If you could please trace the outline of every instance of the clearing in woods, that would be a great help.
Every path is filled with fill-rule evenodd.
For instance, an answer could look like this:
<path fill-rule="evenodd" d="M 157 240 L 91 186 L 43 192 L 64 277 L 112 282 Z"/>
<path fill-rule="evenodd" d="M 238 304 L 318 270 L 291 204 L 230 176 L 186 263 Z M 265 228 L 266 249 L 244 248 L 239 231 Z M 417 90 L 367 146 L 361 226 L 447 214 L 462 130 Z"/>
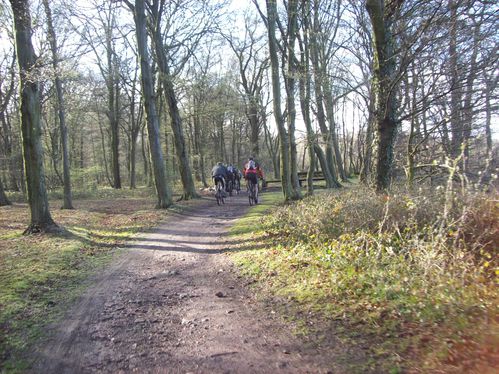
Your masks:
<path fill-rule="evenodd" d="M 224 252 L 254 247 L 253 243 L 243 243 L 227 236 L 227 230 L 234 221 L 245 213 L 248 207 L 247 194 L 231 197 L 224 206 L 218 207 L 213 199 L 208 199 L 181 213 L 175 213 L 157 229 L 139 236 L 136 241 L 127 244 L 127 253 L 116 263 L 96 278 L 93 284 L 68 312 L 64 320 L 51 327 L 50 337 L 37 348 L 35 365 L 32 370 L 39 373 L 146 372 L 229 372 L 244 373 L 305 372 L 322 373 L 343 371 L 331 365 L 331 357 L 316 348 L 310 348 L 291 333 L 291 328 L 272 313 L 271 308 L 257 301 Z"/>

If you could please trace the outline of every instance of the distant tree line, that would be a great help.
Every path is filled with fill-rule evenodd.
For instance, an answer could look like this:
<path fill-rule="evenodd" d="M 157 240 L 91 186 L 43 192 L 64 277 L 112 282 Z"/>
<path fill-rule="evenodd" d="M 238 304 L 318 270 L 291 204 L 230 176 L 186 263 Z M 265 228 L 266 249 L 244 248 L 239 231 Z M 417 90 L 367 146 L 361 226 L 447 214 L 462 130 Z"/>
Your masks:
<path fill-rule="evenodd" d="M 338 188 L 354 176 L 381 192 L 389 189 L 393 180 L 403 181 L 410 187 L 421 182 L 437 183 L 452 170 L 477 183 L 487 184 L 493 181 L 497 165 L 497 149 L 493 137 L 493 122 L 498 110 L 497 67 L 499 6 L 492 0 L 421 0 L 270 0 L 249 2 L 235 14 L 227 1 L 171 0 L 90 0 L 86 5 L 77 2 L 12 0 L 0 2 L 0 28 L 3 52 L 0 58 L 0 206 L 10 203 L 6 191 L 22 191 L 31 205 L 32 221 L 26 232 L 51 230 L 55 226 L 48 209 L 47 190 L 63 189 L 65 210 L 73 208 L 72 196 L 75 189 L 147 185 L 155 187 L 158 208 L 166 208 L 173 203 L 173 184 L 178 180 L 184 200 L 199 196 L 195 186 L 209 186 L 211 165 L 219 160 L 241 166 L 249 155 L 259 159 L 268 173 L 281 180 L 285 200 L 302 198 L 298 172 L 308 171 L 306 194 L 313 194 L 313 172 L 321 170 L 328 188 Z"/>

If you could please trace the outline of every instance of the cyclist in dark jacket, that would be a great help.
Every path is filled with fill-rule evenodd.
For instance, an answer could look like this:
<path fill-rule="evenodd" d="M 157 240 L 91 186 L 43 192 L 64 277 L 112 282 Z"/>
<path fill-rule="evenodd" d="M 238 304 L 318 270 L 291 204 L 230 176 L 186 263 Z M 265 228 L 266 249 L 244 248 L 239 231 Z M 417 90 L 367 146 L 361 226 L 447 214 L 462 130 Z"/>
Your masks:
<path fill-rule="evenodd" d="M 226 186 L 227 174 L 228 174 L 227 169 L 223 163 L 219 162 L 213 167 L 212 172 L 212 178 L 214 182 L 215 188 L 216 186 L 218 181 L 221 181 L 224 191 L 226 190 Z"/>

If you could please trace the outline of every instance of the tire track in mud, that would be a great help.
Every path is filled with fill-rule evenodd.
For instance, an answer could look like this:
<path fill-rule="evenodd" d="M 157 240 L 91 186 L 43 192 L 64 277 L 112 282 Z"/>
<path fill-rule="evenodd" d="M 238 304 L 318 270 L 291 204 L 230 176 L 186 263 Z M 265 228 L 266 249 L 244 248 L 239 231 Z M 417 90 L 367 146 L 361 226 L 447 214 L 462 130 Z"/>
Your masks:
<path fill-rule="evenodd" d="M 226 232 L 232 223 L 246 212 L 248 206 L 246 193 L 228 199 L 224 206 L 217 206 L 214 200 L 207 198 L 182 213 L 175 213 L 156 229 L 139 237 L 125 246 L 126 253 L 113 265 L 99 276 L 67 314 L 64 320 L 53 326 L 51 338 L 35 351 L 37 358 L 31 372 L 42 373 L 213 373 L 338 372 L 324 367 L 325 356 L 316 350 L 305 349 L 300 341 L 292 335 L 286 325 L 255 300 L 252 294 L 224 252 L 237 248 L 251 247 L 252 243 L 241 243 L 236 239 L 227 237 Z"/>

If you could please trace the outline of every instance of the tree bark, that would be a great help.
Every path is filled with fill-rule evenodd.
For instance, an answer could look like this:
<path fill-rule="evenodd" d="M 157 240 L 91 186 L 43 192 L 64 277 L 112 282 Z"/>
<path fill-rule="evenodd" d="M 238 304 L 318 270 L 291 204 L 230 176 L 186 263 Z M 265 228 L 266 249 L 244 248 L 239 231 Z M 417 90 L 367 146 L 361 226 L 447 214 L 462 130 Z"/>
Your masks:
<path fill-rule="evenodd" d="M 110 124 L 111 136 L 111 167 L 113 179 L 113 188 L 117 189 L 121 189 L 120 163 L 119 158 L 119 145 L 120 141 L 119 132 L 119 86 L 117 82 L 119 78 L 116 57 L 116 52 L 114 51 L 113 38 L 113 34 L 114 22 L 109 20 L 110 24 L 106 25 L 106 46 L 108 74 L 106 78 L 106 82 L 108 91 L 108 116 Z M 114 14 L 109 16 L 113 18 Z"/>
<path fill-rule="evenodd" d="M 4 190 L 3 185 L 1 178 L 0 179 L 0 206 L 12 205 L 11 204 L 11 203 L 6 195 Z"/>
<path fill-rule="evenodd" d="M 141 74 L 142 90 L 146 112 L 146 117 L 151 158 L 156 190 L 158 199 L 157 207 L 163 209 L 172 205 L 172 197 L 170 188 L 167 182 L 165 165 L 160 142 L 159 122 L 156 107 L 152 75 L 147 48 L 146 18 L 145 11 L 144 0 L 135 0 L 134 16 L 136 27 L 136 32 L 138 51 L 140 60 Z"/>
<path fill-rule="evenodd" d="M 326 181 L 332 179 L 332 175 L 331 177 L 330 172 L 329 166 L 327 162 L 327 160 L 323 150 L 322 149 L 318 144 L 314 143 L 313 147 L 314 151 L 317 156 L 320 165 L 325 179 Z M 342 187 L 340 186 L 342 185 L 338 186 L 336 187 Z"/>
<path fill-rule="evenodd" d="M 314 91 L 317 111 L 316 116 L 322 136 L 326 146 L 326 156 L 328 172 L 323 174 L 325 175 L 327 188 L 334 188 L 340 186 L 336 173 L 334 162 L 333 149 L 332 145 L 331 134 L 326 124 L 326 114 L 324 108 L 324 97 L 322 80 L 326 78 L 321 73 L 321 69 L 319 63 L 319 54 L 316 33 L 318 33 L 318 11 L 314 10 L 314 21 L 313 30 L 310 36 L 311 61 L 312 63 L 314 75 Z"/>
<path fill-rule="evenodd" d="M 9 176 L 7 186 L 8 189 L 15 191 L 19 191 L 19 187 L 17 173 L 19 169 L 19 165 L 17 153 L 14 153 L 14 145 L 15 143 L 11 124 L 11 120 L 7 114 L 7 109 L 15 91 L 15 78 L 16 68 L 15 70 L 16 59 L 15 52 L 13 52 L 9 75 L 10 82 L 5 92 L 0 84 L 0 96 L 1 100 L 0 105 L 0 136 L 3 140 L 5 157 L 7 158 L 7 164 L 9 172 Z"/>
<path fill-rule="evenodd" d="M 396 70 L 396 57 L 394 54 L 394 41 L 391 32 L 393 20 L 393 11 L 387 12 L 386 6 L 396 7 L 401 5 L 403 1 L 399 1 L 396 5 L 389 3 L 385 5 L 385 0 L 366 0 L 366 6 L 371 22 L 373 31 L 374 55 L 373 89 L 375 118 L 377 130 L 378 142 L 376 173 L 376 191 L 383 191 L 389 188 L 393 161 L 393 151 L 397 130 L 397 125 L 395 117 L 396 113 L 396 82 L 395 78 Z"/>
<path fill-rule="evenodd" d="M 296 198 L 292 188 L 290 167 L 289 144 L 289 138 L 285 126 L 280 103 L 281 99 L 279 69 L 279 61 L 277 51 L 277 42 L 275 32 L 277 20 L 277 9 L 276 0 L 266 0 L 267 14 L 267 28 L 269 43 L 269 50 L 271 65 L 272 86 L 274 115 L 278 130 L 280 145 L 280 165 L 282 188 L 285 200 L 291 200 Z"/>
<path fill-rule="evenodd" d="M 40 118 L 41 106 L 36 62 L 36 57 L 31 39 L 32 31 L 28 0 L 10 0 L 14 17 L 15 37 L 20 78 L 21 114 L 21 127 L 25 170 L 28 198 L 31 214 L 31 222 L 25 233 L 56 231 L 58 227 L 52 219 L 49 209 L 43 162 L 43 153 L 41 141 L 41 127 Z"/>
<path fill-rule="evenodd" d="M 334 117 L 334 104 L 331 87 L 327 77 L 324 77 L 322 82 L 324 89 L 325 107 L 329 124 L 329 137 L 331 144 L 332 149 L 334 153 L 334 159 L 338 172 L 340 178 L 342 182 L 346 182 L 348 179 L 345 171 L 337 137 L 336 129 L 336 125 Z"/>
<path fill-rule="evenodd" d="M 264 119 L 263 124 L 265 144 L 269 153 L 271 157 L 273 166 L 274 174 L 275 179 L 281 179 L 280 172 L 280 168 L 278 160 L 278 142 L 276 142 L 272 139 L 272 135 L 269 130 L 266 122 Z"/>
<path fill-rule="evenodd" d="M 450 13 L 449 18 L 450 22 L 449 59 L 449 63 L 451 82 L 450 123 L 452 136 L 450 148 L 450 156 L 455 159 L 461 155 L 461 146 L 463 142 L 463 122 L 461 119 L 461 101 L 462 91 L 460 79 L 460 74 L 458 62 L 457 43 L 457 5 L 454 0 L 449 0 L 448 5 Z"/>
<path fill-rule="evenodd" d="M 295 132 L 296 113 L 295 98 L 296 80 L 295 82 L 296 69 L 294 48 L 298 26 L 297 22 L 298 12 L 297 0 L 289 0 L 288 7 L 287 54 L 288 64 L 287 75 L 285 80 L 286 84 L 287 100 L 287 116 L 290 153 L 290 169 L 292 186 L 293 198 L 296 199 L 301 198 L 300 185 L 298 174 L 297 147 L 296 143 Z"/>
<path fill-rule="evenodd" d="M 59 64 L 58 65 L 59 58 L 58 54 L 56 34 L 53 26 L 52 15 L 48 0 L 42 0 L 47 18 L 48 33 L 52 56 L 52 65 L 54 72 L 54 82 L 56 94 L 57 108 L 59 123 L 62 149 L 63 171 L 63 176 L 64 196 L 62 209 L 74 209 L 72 202 L 72 193 L 70 171 L 70 162 L 68 144 L 68 134 L 65 116 L 65 106 L 62 82 L 60 77 Z"/>
<path fill-rule="evenodd" d="M 141 130 L 141 126 L 143 114 L 143 105 L 142 100 L 139 100 L 139 105 L 137 109 L 136 93 L 137 91 L 138 77 L 138 70 L 140 67 L 139 57 L 137 55 L 137 64 L 138 66 L 135 70 L 132 85 L 130 99 L 130 105 L 131 109 L 130 114 L 130 162 L 130 188 L 135 189 L 137 184 L 136 177 L 136 171 L 137 147 L 138 137 Z"/>
<path fill-rule="evenodd" d="M 200 197 L 196 191 L 194 181 L 191 170 L 187 146 L 183 132 L 182 119 L 179 112 L 177 99 L 173 85 L 173 82 L 167 55 L 161 35 L 160 23 L 161 19 L 161 15 L 156 7 L 153 7 L 152 11 L 154 19 L 155 29 L 153 30 L 152 41 L 154 47 L 160 74 L 161 84 L 167 103 L 171 120 L 171 126 L 174 137 L 175 148 L 183 187 L 183 199 L 188 199 Z"/>
<path fill-rule="evenodd" d="M 309 167 L 307 175 L 307 194 L 312 196 L 314 191 L 313 182 L 313 177 L 315 169 L 315 156 L 314 152 L 315 136 L 312 125 L 310 108 L 311 88 L 310 63 L 310 51 L 309 40 L 310 24 L 309 20 L 310 6 L 310 0 L 303 1 L 302 13 L 302 17 L 304 25 L 303 36 L 303 41 L 301 44 L 301 56 L 300 60 L 301 64 L 301 71 L 299 85 L 300 106 L 307 133 L 307 147 L 309 159 Z"/>

